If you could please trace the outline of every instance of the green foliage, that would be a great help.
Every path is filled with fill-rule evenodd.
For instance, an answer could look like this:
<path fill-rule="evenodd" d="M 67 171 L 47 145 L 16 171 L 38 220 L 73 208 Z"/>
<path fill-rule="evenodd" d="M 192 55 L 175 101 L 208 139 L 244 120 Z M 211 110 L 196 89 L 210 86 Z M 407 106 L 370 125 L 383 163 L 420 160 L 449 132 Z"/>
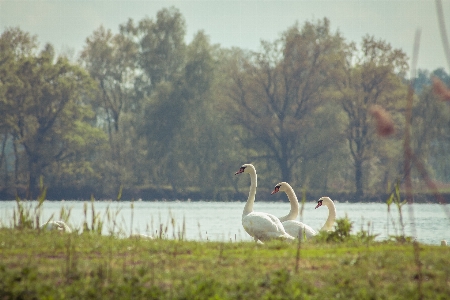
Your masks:
<path fill-rule="evenodd" d="M 335 243 L 303 243 L 298 273 L 294 273 L 293 266 L 296 250 L 296 244 L 284 243 L 284 247 L 272 247 L 270 242 L 264 245 L 256 245 L 252 242 L 238 243 L 197 242 L 168 240 L 122 239 L 113 237 L 84 234 L 64 235 L 33 231 L 1 228 L 0 235 L 2 259 L 0 263 L 0 297 L 7 299 L 25 298 L 52 299 L 80 298 L 87 299 L 197 299 L 331 299 L 339 297 L 350 299 L 410 299 L 417 295 L 417 283 L 412 246 L 390 242 L 372 243 L 368 248 L 366 243 L 351 241 Z M 420 245 L 424 279 L 421 287 L 424 298 L 445 299 L 450 291 L 448 285 L 448 249 L 438 246 Z"/>
<path fill-rule="evenodd" d="M 34 218 L 32 218 L 31 213 L 31 207 L 27 206 L 25 206 L 25 204 L 21 202 L 20 198 L 16 195 L 17 210 L 14 210 L 13 215 L 13 220 L 14 224 L 13 224 L 15 228 L 34 228 Z"/>
<path fill-rule="evenodd" d="M 232 175 L 237 165 L 250 161 L 257 163 L 261 187 L 273 185 L 273 174 L 280 180 L 300 184 L 313 193 L 327 191 L 377 193 L 401 173 L 402 152 L 398 135 L 391 139 L 380 139 L 375 136 L 369 110 L 373 104 L 382 105 L 392 116 L 396 127 L 402 127 L 407 64 L 404 53 L 385 42 L 369 36 L 363 37 L 359 47 L 331 29 L 330 21 L 326 19 L 292 25 L 272 41 L 262 41 L 260 50 L 252 52 L 237 48 L 227 49 L 212 44 L 206 32 L 200 31 L 186 40 L 187 24 L 179 9 L 173 7 L 160 9 L 154 18 L 130 19 L 115 31 L 101 26 L 88 36 L 77 65 L 58 55 L 50 44 L 39 49 L 37 38 L 17 28 L 6 28 L 0 38 L 0 190 L 8 195 L 27 188 L 31 196 L 38 194 L 39 177 L 45 175 L 50 197 L 58 189 L 68 194 L 59 197 L 79 197 L 86 190 L 96 190 L 102 198 L 112 198 L 119 187 L 123 187 L 123 197 L 132 198 L 143 191 L 159 189 L 158 197 L 189 197 L 228 200 L 241 192 L 241 186 Z M 432 175 L 444 182 L 450 178 L 447 160 L 449 118 L 448 107 L 435 99 L 430 87 L 430 75 L 437 76 L 448 84 L 448 74 L 439 70 L 419 73 L 420 92 L 415 99 L 412 129 L 414 152 L 427 163 Z"/>
<path fill-rule="evenodd" d="M 427 169 L 432 177 L 439 181 L 448 182 L 450 177 L 448 160 L 441 160 L 440 157 L 448 157 L 449 152 L 450 109 L 446 102 L 441 101 L 434 93 L 430 85 L 423 87 L 422 91 L 418 96 L 416 103 L 413 109 L 413 117 L 411 126 L 412 132 L 412 145 L 415 155 L 420 157 L 422 161 L 426 162 L 428 165 Z M 450 82 L 449 77 L 445 72 L 439 76 L 444 81 Z M 450 85 L 447 82 L 447 87 Z"/>
<path fill-rule="evenodd" d="M 22 229 L 38 229 L 45 223 L 41 223 L 41 209 L 44 202 L 46 198 L 47 187 L 44 186 L 44 181 L 41 175 L 39 185 L 40 189 L 40 193 L 38 197 L 37 196 L 37 201 L 34 207 L 32 206 L 31 202 L 26 201 L 22 201 L 19 196 L 16 195 L 15 200 L 18 208 L 13 210 L 13 228 Z M 61 211 L 61 216 L 63 213 L 63 208 Z"/>
<path fill-rule="evenodd" d="M 344 42 L 338 33 L 331 33 L 329 21 L 325 19 L 314 24 L 307 22 L 302 28 L 297 24 L 291 27 L 282 34 L 280 38 L 272 43 L 266 41 L 261 43 L 261 52 L 249 54 L 241 52 L 234 52 L 227 70 L 230 81 L 228 88 L 229 97 L 226 112 L 232 123 L 242 127 L 246 134 L 241 139 L 246 148 L 254 150 L 257 154 L 268 165 L 275 165 L 283 181 L 292 182 L 293 170 L 303 158 L 307 159 L 311 152 L 305 145 L 312 144 L 315 139 L 308 135 L 315 127 L 314 114 L 315 110 L 325 103 L 323 93 L 334 79 L 327 70 L 335 68 Z M 321 153 L 326 152 L 327 146 L 322 143 L 322 147 L 314 147 Z M 332 143 L 333 139 L 321 139 L 326 143 Z"/>
<path fill-rule="evenodd" d="M 91 198 L 91 214 L 90 223 L 89 225 L 88 218 L 88 204 L 85 202 L 83 206 L 84 221 L 83 224 L 83 233 L 94 233 L 100 235 L 102 234 L 103 227 L 104 225 L 104 221 L 101 216 L 99 212 L 96 213 L 94 203 L 95 203 L 95 199 L 92 195 Z"/>
<path fill-rule="evenodd" d="M 373 242 L 378 234 L 372 234 L 367 230 L 362 229 L 357 233 L 352 235 L 351 233 L 353 225 L 353 222 L 350 221 L 347 216 L 345 217 L 336 219 L 336 223 L 334 231 L 321 231 L 313 240 L 317 242 L 338 243 L 348 242 L 365 243 L 369 243 Z"/>
<path fill-rule="evenodd" d="M 319 191 L 323 193 L 327 192 L 329 188 L 338 186 L 344 190 L 349 190 L 352 186 L 347 186 L 330 177 L 329 174 L 340 174 L 347 173 L 349 177 L 353 173 L 348 167 L 348 146 L 346 142 L 343 133 L 345 131 L 344 124 L 341 119 L 343 115 L 336 112 L 336 105 L 332 102 L 325 102 L 313 112 L 312 112 L 308 121 L 315 125 L 306 131 L 303 141 L 297 148 L 303 153 L 303 158 L 298 167 L 293 171 L 293 175 L 303 187 L 311 191 Z"/>
<path fill-rule="evenodd" d="M 5 92 L 0 100 L 7 103 L 5 114 L 9 116 L 6 131 L 20 146 L 26 158 L 25 170 L 29 174 L 28 185 L 32 193 L 37 186 L 39 177 L 44 174 L 46 168 L 52 164 L 64 163 L 71 157 L 80 153 L 80 147 L 75 147 L 83 143 L 85 138 L 92 137 L 84 135 L 84 131 L 76 131 L 82 123 L 85 130 L 89 128 L 89 124 L 83 124 L 88 117 L 89 108 L 83 104 L 82 99 L 87 96 L 93 87 L 93 82 L 86 72 L 78 66 L 71 64 L 65 57 L 55 57 L 54 50 L 51 45 L 46 45 L 38 55 L 32 51 L 17 51 L 14 47 L 14 40 L 23 39 L 20 43 L 34 49 L 26 34 L 19 30 L 9 29 L 0 36 L 0 44 L 5 45 L 10 42 L 10 48 L 6 47 L 5 52 L 9 54 L 3 62 L 9 64 L 7 82 Z M 85 161 L 78 155 L 77 160 L 81 163 Z M 92 131 L 101 132 L 93 127 Z M 16 156 L 16 161 L 20 158 Z"/>
<path fill-rule="evenodd" d="M 353 224 L 347 217 L 343 218 L 340 218 L 336 219 L 336 221 L 335 230 L 333 231 L 325 232 L 327 231 L 322 231 L 319 233 L 318 240 L 323 240 L 327 242 L 340 242 L 347 241 L 350 239 L 351 235 L 351 231 Z"/>
<path fill-rule="evenodd" d="M 141 49 L 139 57 L 139 64 L 142 69 L 150 80 L 151 87 L 154 87 L 163 81 L 174 82 L 184 63 L 185 55 L 185 47 L 184 39 L 186 31 L 186 26 L 185 21 L 178 9 L 172 7 L 162 9 L 158 12 L 155 21 L 147 18 L 140 21 L 137 30 L 142 37 L 139 42 Z"/>
<path fill-rule="evenodd" d="M 392 114 L 397 126 L 403 122 L 403 112 L 406 95 L 406 87 L 403 83 L 399 74 L 404 74 L 407 69 L 406 53 L 398 49 L 393 49 L 391 45 L 383 41 L 366 35 L 362 40 L 359 52 L 355 44 L 351 43 L 346 50 L 346 59 L 341 61 L 342 66 L 331 71 L 340 79 L 336 81 L 331 94 L 338 102 L 347 116 L 345 135 L 348 142 L 350 155 L 354 168 L 354 183 L 357 197 L 362 197 L 368 181 L 365 179 L 370 170 L 365 167 L 367 162 L 373 160 L 375 156 L 381 164 L 389 166 L 393 155 L 391 150 L 397 148 L 392 146 L 393 141 L 389 141 L 389 147 L 385 147 L 383 141 L 376 136 L 371 117 L 370 110 L 373 105 L 380 105 Z M 386 169 L 384 176 L 393 171 Z M 394 161 L 400 161 L 401 157 L 396 156 Z"/>
<path fill-rule="evenodd" d="M 389 197 L 386 202 L 387 206 L 388 218 L 388 220 L 390 216 L 394 228 L 396 232 L 396 236 L 400 236 L 398 237 L 402 240 L 406 239 L 405 238 L 404 224 L 403 222 L 402 207 L 408 202 L 405 200 L 401 200 L 400 187 L 399 182 L 397 182 L 394 190 L 389 196 Z M 394 220 L 390 214 L 390 206 L 393 202 L 397 208 L 399 216 L 399 220 L 398 222 L 401 232 L 397 234 L 397 228 Z M 389 219 L 388 222 L 389 224 Z"/>

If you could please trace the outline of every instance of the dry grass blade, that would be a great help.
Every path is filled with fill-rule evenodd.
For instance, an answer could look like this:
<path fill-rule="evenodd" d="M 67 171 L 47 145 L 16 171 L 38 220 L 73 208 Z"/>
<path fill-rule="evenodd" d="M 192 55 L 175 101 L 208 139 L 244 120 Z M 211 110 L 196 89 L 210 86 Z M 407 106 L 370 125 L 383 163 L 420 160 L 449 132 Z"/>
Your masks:
<path fill-rule="evenodd" d="M 412 204 L 413 202 L 411 172 L 412 157 L 413 155 L 411 147 L 411 127 L 412 113 L 413 101 L 414 89 L 413 89 L 419 50 L 421 32 L 419 28 L 416 32 L 414 42 L 413 54 L 411 66 L 411 81 L 408 90 L 406 107 L 405 126 L 405 133 L 403 149 L 404 151 L 404 163 L 405 185 L 406 201 L 407 199 L 408 204 Z M 410 205 L 409 210 L 410 220 L 414 220 L 412 206 Z M 412 235 L 415 236 L 416 232 L 414 222 L 412 222 Z"/>
<path fill-rule="evenodd" d="M 435 183 L 429 176 L 424 165 L 417 157 L 413 156 L 412 158 L 414 163 L 416 166 L 422 177 L 425 181 L 427 185 L 427 186 L 433 193 L 435 197 L 442 206 L 446 214 L 450 221 L 450 210 L 445 206 L 446 202 L 445 198 L 441 195 L 438 188 Z"/>
<path fill-rule="evenodd" d="M 418 28 L 415 35 L 412 61 L 411 66 L 411 81 L 408 89 L 406 109 L 406 114 L 404 146 L 404 162 L 405 182 L 406 196 L 408 204 L 408 209 L 411 225 L 412 236 L 416 238 L 416 231 L 414 219 L 414 214 L 412 205 L 413 201 L 411 174 L 411 169 L 413 154 L 411 146 L 411 127 L 414 86 L 414 82 L 416 75 L 416 69 L 418 58 L 421 31 Z M 415 263 L 417 268 L 417 285 L 418 299 L 423 299 L 422 282 L 422 271 L 420 257 L 420 249 L 416 240 L 413 244 L 414 248 Z"/>
<path fill-rule="evenodd" d="M 440 30 L 441 38 L 443 45 L 444 52 L 446 57 L 449 69 L 450 69 L 450 48 L 448 38 L 447 36 L 445 22 L 443 12 L 442 1 L 440 0 L 436 0 L 436 7 L 439 26 Z"/>

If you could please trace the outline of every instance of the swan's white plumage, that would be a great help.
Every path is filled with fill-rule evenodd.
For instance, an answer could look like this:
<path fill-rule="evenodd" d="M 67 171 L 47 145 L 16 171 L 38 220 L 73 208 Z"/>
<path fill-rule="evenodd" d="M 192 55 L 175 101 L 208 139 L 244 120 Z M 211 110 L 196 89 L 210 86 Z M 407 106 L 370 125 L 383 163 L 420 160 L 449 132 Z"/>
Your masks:
<path fill-rule="evenodd" d="M 305 234 L 306 238 L 310 238 L 318 234 L 317 233 L 313 228 L 312 228 L 308 225 L 296 220 L 289 220 L 281 223 L 284 227 L 286 232 L 292 236 L 297 237 L 303 237 Z"/>
<path fill-rule="evenodd" d="M 319 230 L 322 231 L 332 231 L 336 217 L 336 208 L 333 201 L 328 197 L 321 197 L 318 201 L 318 203 L 316 207 L 315 206 L 316 209 L 321 206 L 323 205 L 327 206 L 327 207 L 329 211 L 328 217 L 325 223 L 321 229 Z"/>
<path fill-rule="evenodd" d="M 129 236 L 131 237 L 129 238 L 135 238 L 150 239 L 152 240 L 156 238 L 150 235 L 142 234 L 133 234 Z"/>
<path fill-rule="evenodd" d="M 286 232 L 290 235 L 294 237 L 301 237 L 306 236 L 306 238 L 310 238 L 318 234 L 314 229 L 307 225 L 295 219 L 298 217 L 299 211 L 299 205 L 298 200 L 294 191 L 292 187 L 286 182 L 281 182 L 275 186 L 275 188 L 272 194 L 282 191 L 286 193 L 290 202 L 291 206 L 290 212 L 286 216 L 279 218 Z"/>
<path fill-rule="evenodd" d="M 253 206 L 255 199 L 257 183 L 257 178 L 256 171 L 253 165 L 249 164 L 245 164 L 234 174 L 247 173 L 250 175 L 251 181 L 250 189 L 248 199 L 243 211 L 242 218 L 242 224 L 246 232 L 256 240 L 254 241 L 263 241 L 277 238 L 293 240 L 294 238 L 286 232 L 283 226 L 278 218 L 270 214 L 261 212 L 253 212 Z"/>
<path fill-rule="evenodd" d="M 64 222 L 59 220 L 60 221 L 50 221 L 44 224 L 39 228 L 43 229 L 52 230 L 56 230 L 68 233 L 71 233 L 72 231 L 70 227 Z"/>
<path fill-rule="evenodd" d="M 287 236 L 285 231 L 279 219 L 272 215 L 266 213 L 258 212 L 252 212 L 242 217 L 242 224 L 247 233 L 256 239 L 264 241 L 265 240 L 277 238 L 287 238 L 292 239 L 292 236 Z"/>

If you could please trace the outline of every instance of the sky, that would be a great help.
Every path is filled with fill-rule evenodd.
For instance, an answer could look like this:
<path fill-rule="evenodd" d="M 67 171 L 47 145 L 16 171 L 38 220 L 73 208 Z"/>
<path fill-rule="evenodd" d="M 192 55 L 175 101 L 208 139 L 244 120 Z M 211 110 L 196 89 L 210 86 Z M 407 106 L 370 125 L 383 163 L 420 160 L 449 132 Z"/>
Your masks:
<path fill-rule="evenodd" d="M 40 44 L 51 43 L 59 54 L 72 52 L 76 56 L 84 46 L 86 38 L 102 25 L 114 32 L 118 32 L 119 25 L 131 18 L 136 22 L 146 17 L 156 20 L 156 14 L 159 10 L 173 6 L 179 9 L 186 21 L 187 30 L 186 42 L 190 42 L 197 31 L 202 30 L 210 37 L 211 44 L 219 44 L 223 47 L 236 47 L 259 51 L 261 40 L 274 41 L 286 30 L 297 22 L 301 25 L 308 21 L 316 21 L 325 17 L 329 19 L 332 31 L 339 31 L 346 40 L 360 43 L 363 36 L 370 35 L 388 42 L 395 48 L 402 49 L 411 59 L 416 29 L 421 29 L 421 35 L 417 68 L 431 70 L 443 67 L 449 74 L 449 67 L 444 54 L 437 18 L 435 1 L 427 0 L 280 0 L 184 0 L 178 1 L 126 0 L 55 0 L 51 1 L 35 0 L 0 0 L 0 29 L 2 33 L 7 27 L 19 27 L 23 30 L 37 36 Z M 443 9 L 447 32 L 450 36 L 450 1 L 443 0 Z"/>

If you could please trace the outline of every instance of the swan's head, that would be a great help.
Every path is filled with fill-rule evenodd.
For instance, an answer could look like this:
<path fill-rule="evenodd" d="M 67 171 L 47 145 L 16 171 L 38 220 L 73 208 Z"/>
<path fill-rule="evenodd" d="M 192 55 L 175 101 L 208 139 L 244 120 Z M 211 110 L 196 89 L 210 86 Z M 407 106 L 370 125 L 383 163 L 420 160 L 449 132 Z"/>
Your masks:
<path fill-rule="evenodd" d="M 274 194 L 280 191 L 284 191 L 285 192 L 289 189 L 290 185 L 286 182 L 280 182 L 282 183 L 278 183 L 275 187 L 271 194 Z"/>
<path fill-rule="evenodd" d="M 235 173 L 235 175 L 243 173 L 256 173 L 254 166 L 251 164 L 245 164 L 241 166 L 239 170 Z"/>
<path fill-rule="evenodd" d="M 334 202 L 328 197 L 321 197 L 318 201 L 318 202 L 315 208 L 316 209 L 324 204 L 325 201 L 325 205 L 327 202 Z"/>

